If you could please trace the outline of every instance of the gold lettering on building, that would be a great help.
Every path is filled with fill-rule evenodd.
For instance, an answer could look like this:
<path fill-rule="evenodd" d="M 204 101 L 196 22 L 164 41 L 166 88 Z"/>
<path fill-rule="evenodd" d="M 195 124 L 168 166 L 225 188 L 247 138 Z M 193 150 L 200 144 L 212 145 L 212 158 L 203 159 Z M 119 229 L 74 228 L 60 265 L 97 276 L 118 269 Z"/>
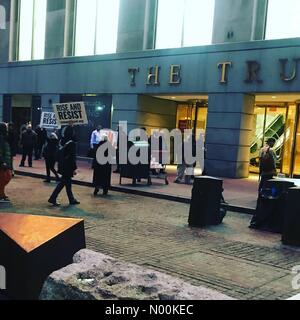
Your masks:
<path fill-rule="evenodd" d="M 229 66 L 231 69 L 232 65 L 232 62 L 228 61 L 224 61 L 226 62 L 222 62 L 218 63 L 218 68 L 221 69 L 221 78 L 220 82 L 221 84 L 225 84 L 227 83 L 228 75 L 228 71 L 227 73 Z"/>
<path fill-rule="evenodd" d="M 172 85 L 181 84 L 181 65 L 171 65 L 170 68 L 170 79 L 169 84 Z"/>
<path fill-rule="evenodd" d="M 252 83 L 254 82 L 260 83 L 264 82 L 260 79 L 259 74 L 261 67 L 260 63 L 254 60 L 252 60 L 246 62 L 247 66 L 247 77 L 244 82 L 247 83 Z"/>
<path fill-rule="evenodd" d="M 129 73 L 131 77 L 131 81 L 130 85 L 132 86 L 136 86 L 136 75 L 139 71 L 139 68 L 129 68 L 128 70 L 128 74 Z"/>
<path fill-rule="evenodd" d="M 150 67 L 148 70 L 148 75 L 146 84 L 149 85 L 160 85 L 159 79 L 160 67 L 158 66 L 154 66 L 156 67 Z"/>
<path fill-rule="evenodd" d="M 296 79 L 297 75 L 298 63 L 300 60 L 300 58 L 294 58 L 293 61 L 293 65 L 291 75 L 289 76 L 286 75 L 286 67 L 289 60 L 287 59 L 279 59 L 280 64 L 281 66 L 281 70 L 280 77 L 283 81 L 288 82 L 290 82 Z"/>

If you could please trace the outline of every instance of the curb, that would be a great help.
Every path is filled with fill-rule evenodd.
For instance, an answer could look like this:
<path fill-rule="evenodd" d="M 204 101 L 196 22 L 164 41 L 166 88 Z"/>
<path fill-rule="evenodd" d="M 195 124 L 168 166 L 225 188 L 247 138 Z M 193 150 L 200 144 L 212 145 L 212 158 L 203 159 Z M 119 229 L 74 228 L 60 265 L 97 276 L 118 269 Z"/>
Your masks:
<path fill-rule="evenodd" d="M 120 187 L 112 186 L 110 188 L 111 191 L 135 195 L 157 199 L 166 200 L 175 202 L 180 203 L 189 204 L 191 203 L 191 199 L 183 197 L 172 195 L 166 194 L 162 194 L 150 192 L 138 190 L 126 188 L 121 186 Z M 222 207 L 228 210 L 228 211 L 246 214 L 252 215 L 255 213 L 255 209 L 246 207 L 242 207 L 228 204 L 222 204 Z M 46 175 L 15 170 L 15 174 L 22 176 L 41 179 L 45 179 Z M 93 184 L 90 182 L 76 180 L 72 180 L 74 185 L 76 185 L 93 188 Z M 51 178 L 52 181 L 55 181 L 55 178 Z"/>

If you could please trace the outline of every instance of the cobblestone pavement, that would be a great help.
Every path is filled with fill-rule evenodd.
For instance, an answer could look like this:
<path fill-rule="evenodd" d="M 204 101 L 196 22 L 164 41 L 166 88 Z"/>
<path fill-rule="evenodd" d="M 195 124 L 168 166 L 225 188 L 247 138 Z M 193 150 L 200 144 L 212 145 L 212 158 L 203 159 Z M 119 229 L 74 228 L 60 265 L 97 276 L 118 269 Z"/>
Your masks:
<path fill-rule="evenodd" d="M 13 203 L 13 207 L 4 211 L 21 213 L 42 214 L 57 216 L 81 217 L 85 219 L 87 247 L 122 260 L 138 264 L 179 277 L 194 285 L 199 285 L 216 290 L 237 299 L 286 299 L 298 293 L 292 289 L 292 267 L 300 264 L 300 251 L 295 248 L 281 246 L 280 235 L 252 230 L 248 228 L 250 216 L 234 213 L 229 213 L 221 226 L 202 229 L 190 229 L 187 224 L 189 205 L 119 193 L 112 193 L 108 196 L 93 198 L 91 188 L 75 186 L 74 192 L 82 204 L 77 207 L 63 206 L 59 208 L 53 208 L 47 205 L 47 199 L 56 184 L 45 185 L 41 180 L 23 177 L 16 177 L 10 184 L 7 191 Z M 60 202 L 67 203 L 65 193 Z"/>

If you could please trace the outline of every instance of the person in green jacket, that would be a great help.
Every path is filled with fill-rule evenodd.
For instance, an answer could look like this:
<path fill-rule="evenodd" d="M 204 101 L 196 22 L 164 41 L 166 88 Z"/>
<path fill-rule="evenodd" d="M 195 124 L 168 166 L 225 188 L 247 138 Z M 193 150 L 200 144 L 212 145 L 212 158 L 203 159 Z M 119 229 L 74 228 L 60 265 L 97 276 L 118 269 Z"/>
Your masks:
<path fill-rule="evenodd" d="M 1 202 L 6 201 L 4 202 L 9 201 L 9 200 L 5 193 L 5 188 L 10 181 L 12 177 L 12 158 L 10 150 L 10 148 L 7 138 L 8 140 L 7 134 L 8 136 L 7 126 L 4 122 L 0 123 L 0 200 Z"/>

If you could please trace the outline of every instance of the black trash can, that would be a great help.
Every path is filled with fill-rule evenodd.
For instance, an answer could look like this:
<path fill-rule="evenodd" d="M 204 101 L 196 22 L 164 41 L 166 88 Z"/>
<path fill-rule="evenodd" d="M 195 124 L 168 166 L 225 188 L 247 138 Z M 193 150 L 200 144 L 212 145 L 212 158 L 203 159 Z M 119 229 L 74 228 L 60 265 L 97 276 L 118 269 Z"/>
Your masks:
<path fill-rule="evenodd" d="M 282 243 L 286 245 L 300 246 L 300 190 L 299 186 L 294 188 L 290 188 L 288 191 L 284 213 L 284 225 L 282 239 Z"/>
<path fill-rule="evenodd" d="M 265 186 L 258 198 L 257 203 L 256 211 L 250 223 L 250 227 L 261 230 L 266 231 L 278 233 L 282 233 L 283 229 L 284 221 L 284 214 L 287 194 L 289 189 L 294 186 L 294 183 L 289 181 L 278 179 L 271 179 L 265 183 Z"/>
<path fill-rule="evenodd" d="M 216 225 L 221 224 L 226 212 L 221 207 L 222 196 L 223 188 L 223 180 L 211 177 L 203 176 L 199 177 L 195 177 L 192 192 L 192 196 L 189 217 L 189 227 L 202 227 L 212 225 Z"/>

